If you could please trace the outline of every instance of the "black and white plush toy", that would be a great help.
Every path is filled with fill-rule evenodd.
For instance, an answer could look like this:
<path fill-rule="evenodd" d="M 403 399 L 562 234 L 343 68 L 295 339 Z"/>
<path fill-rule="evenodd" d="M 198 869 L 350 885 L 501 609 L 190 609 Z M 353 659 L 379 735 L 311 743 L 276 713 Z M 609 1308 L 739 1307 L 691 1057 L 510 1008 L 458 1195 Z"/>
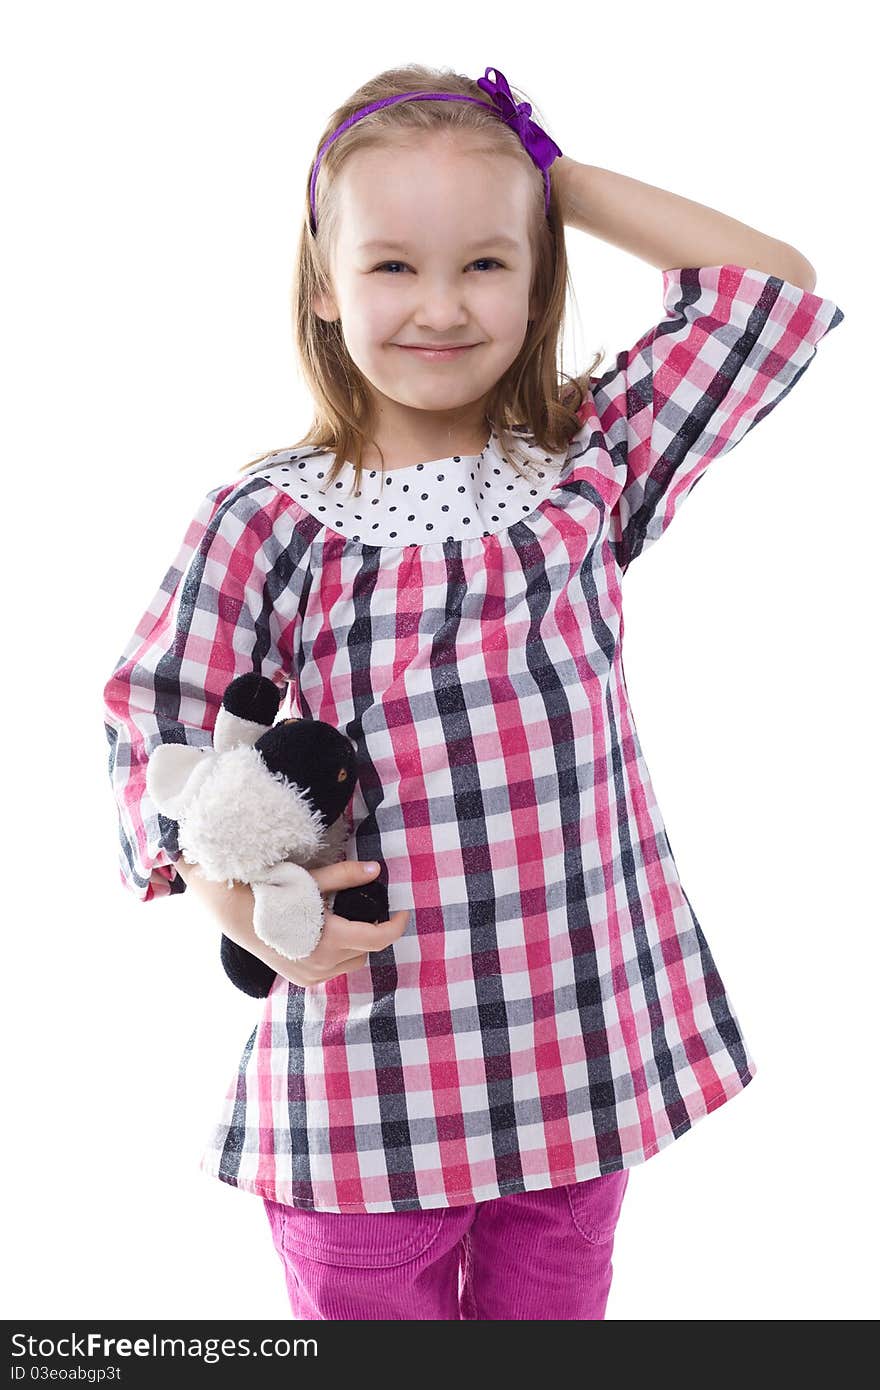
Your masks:
<path fill-rule="evenodd" d="M 238 677 L 226 688 L 214 727 L 212 748 L 162 743 L 149 755 L 146 790 L 159 812 L 178 823 L 178 845 L 186 862 L 198 864 L 208 880 L 249 883 L 254 897 L 254 929 L 257 936 L 281 954 L 295 961 L 311 953 L 320 939 L 324 918 L 324 899 L 309 870 L 343 859 L 348 830 L 344 813 L 356 786 L 356 760 L 349 738 L 324 721 L 289 717 L 274 724 L 282 695 L 272 681 L 255 673 Z M 223 935 L 220 956 L 226 973 L 243 992 L 265 998 L 277 975 L 268 965 Z M 378 922 L 389 918 L 387 887 L 374 882 L 336 893 L 332 911 L 351 920 Z"/>

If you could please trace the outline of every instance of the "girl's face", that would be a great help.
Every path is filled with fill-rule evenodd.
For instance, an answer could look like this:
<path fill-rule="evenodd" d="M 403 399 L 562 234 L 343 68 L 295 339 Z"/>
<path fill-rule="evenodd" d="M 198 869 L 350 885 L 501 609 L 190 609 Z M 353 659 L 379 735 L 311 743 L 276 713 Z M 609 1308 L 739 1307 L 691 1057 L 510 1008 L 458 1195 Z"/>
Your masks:
<path fill-rule="evenodd" d="M 528 234 L 529 177 L 516 160 L 470 154 L 460 141 L 430 138 L 414 149 L 364 150 L 350 157 L 339 174 L 339 232 L 332 252 L 331 293 L 317 299 L 314 310 L 328 321 L 339 319 L 348 352 L 372 388 L 380 421 L 377 441 L 391 456 L 427 451 L 428 458 L 449 456 L 453 452 L 478 452 L 486 442 L 483 405 L 488 394 L 519 353 L 531 318 L 530 287 L 533 266 Z M 437 360 L 405 348 L 409 346 L 468 346 L 468 352 Z"/>

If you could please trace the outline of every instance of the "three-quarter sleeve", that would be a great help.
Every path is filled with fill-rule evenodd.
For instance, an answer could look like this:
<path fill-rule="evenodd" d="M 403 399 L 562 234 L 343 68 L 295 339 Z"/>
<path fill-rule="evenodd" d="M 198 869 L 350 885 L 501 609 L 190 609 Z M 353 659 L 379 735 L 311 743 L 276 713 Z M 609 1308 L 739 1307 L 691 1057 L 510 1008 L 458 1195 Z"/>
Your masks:
<path fill-rule="evenodd" d="M 773 275 L 735 265 L 666 270 L 663 274 L 664 319 L 642 336 L 630 350 L 618 354 L 613 368 L 590 383 L 593 400 L 621 486 L 612 520 L 619 561 L 623 569 L 662 534 L 713 458 L 730 450 L 787 395 L 811 362 L 820 339 L 845 318 L 837 304 Z"/>
<path fill-rule="evenodd" d="M 240 674 L 256 671 L 281 686 L 296 678 L 297 645 L 309 583 L 309 553 L 318 523 L 264 478 L 246 478 L 211 490 L 199 503 L 175 558 L 121 654 L 103 691 L 105 731 L 109 746 L 109 775 L 118 811 L 121 882 L 142 901 L 185 891 L 185 879 L 173 867 L 180 854 L 177 823 L 160 814 L 146 794 L 146 768 L 151 751 L 162 742 L 211 746 L 215 720 L 227 685 Z"/>

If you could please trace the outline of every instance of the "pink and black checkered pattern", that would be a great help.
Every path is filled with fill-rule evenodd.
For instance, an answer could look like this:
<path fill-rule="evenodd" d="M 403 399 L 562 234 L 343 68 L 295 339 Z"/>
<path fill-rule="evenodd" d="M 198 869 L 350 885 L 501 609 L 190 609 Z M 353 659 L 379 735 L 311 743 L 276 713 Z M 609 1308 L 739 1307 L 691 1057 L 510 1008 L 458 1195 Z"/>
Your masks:
<path fill-rule="evenodd" d="M 665 317 L 596 379 L 554 484 L 530 513 L 489 535 L 375 546 L 335 532 L 293 495 L 290 464 L 310 451 L 286 451 L 205 497 L 159 590 L 126 647 L 104 691 L 111 777 L 120 814 L 122 882 L 143 901 L 185 888 L 174 868 L 177 826 L 159 816 L 144 795 L 145 760 L 159 741 L 208 744 L 222 693 L 231 678 L 253 669 L 284 685 L 299 713 L 333 723 L 353 739 L 359 763 L 348 857 L 380 860 L 392 910 L 413 909 L 408 931 L 359 970 L 307 989 L 277 980 L 248 1042 L 202 1162 L 203 1170 L 252 1193 L 296 1206 L 356 1213 L 440 1207 L 574 1182 L 643 1162 L 743 1089 L 756 1070 L 698 920 L 680 882 L 629 706 L 622 663 L 622 577 L 632 560 L 660 536 L 713 457 L 727 452 L 789 392 L 843 312 L 832 302 L 756 270 L 729 265 L 664 272 Z"/>

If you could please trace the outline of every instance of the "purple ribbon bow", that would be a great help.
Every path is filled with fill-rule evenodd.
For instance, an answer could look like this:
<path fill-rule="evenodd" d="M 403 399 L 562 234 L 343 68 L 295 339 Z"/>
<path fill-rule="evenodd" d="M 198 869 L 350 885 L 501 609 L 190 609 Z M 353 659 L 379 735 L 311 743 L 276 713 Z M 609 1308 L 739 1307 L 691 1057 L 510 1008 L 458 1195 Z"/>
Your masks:
<path fill-rule="evenodd" d="M 497 68 L 487 68 L 485 76 L 476 80 L 477 85 L 492 98 L 504 122 L 513 129 L 534 162 L 544 175 L 546 203 L 549 210 L 550 188 L 548 170 L 556 158 L 562 156 L 562 150 L 536 122 L 530 119 L 532 108 L 528 102 L 516 103 L 506 78 Z M 490 79 L 489 73 L 494 73 L 495 80 Z"/>

